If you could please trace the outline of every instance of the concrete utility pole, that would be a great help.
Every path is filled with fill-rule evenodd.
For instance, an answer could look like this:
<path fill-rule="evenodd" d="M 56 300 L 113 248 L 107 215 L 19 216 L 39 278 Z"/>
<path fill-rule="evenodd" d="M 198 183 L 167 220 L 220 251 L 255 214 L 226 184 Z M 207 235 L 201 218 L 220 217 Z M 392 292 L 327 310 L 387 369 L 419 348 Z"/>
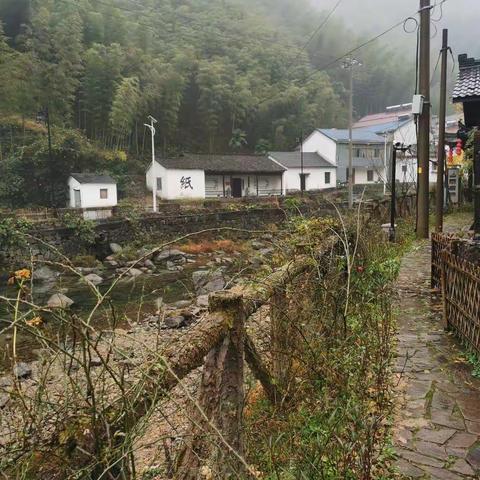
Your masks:
<path fill-rule="evenodd" d="M 436 232 L 443 232 L 444 195 L 445 163 L 445 140 L 446 118 L 447 84 L 447 71 L 448 53 L 449 49 L 448 44 L 448 29 L 443 29 L 443 40 L 441 54 L 442 54 L 441 77 L 439 119 L 438 161 L 437 170 L 436 199 Z"/>
<path fill-rule="evenodd" d="M 152 198 L 153 212 L 156 213 L 157 211 L 157 179 L 155 175 L 155 138 L 156 130 L 154 124 L 158 122 L 154 117 L 149 115 L 150 124 L 143 124 L 150 129 L 151 133 L 151 139 L 152 161 Z"/>
<path fill-rule="evenodd" d="M 420 0 L 420 44 L 419 67 L 419 93 L 423 98 L 423 110 L 419 116 L 418 127 L 418 188 L 417 213 L 418 217 L 417 226 L 417 238 L 429 238 L 429 173 L 430 151 L 430 113 L 431 109 L 430 98 L 430 31 L 431 9 L 430 0 Z"/>
<path fill-rule="evenodd" d="M 348 69 L 349 71 L 349 151 L 348 174 L 348 205 L 351 210 L 353 206 L 354 178 L 353 171 L 353 98 L 354 94 L 353 75 L 353 67 L 357 66 L 361 66 L 361 63 L 357 60 L 353 58 L 347 58 L 343 64 L 343 68 Z"/>

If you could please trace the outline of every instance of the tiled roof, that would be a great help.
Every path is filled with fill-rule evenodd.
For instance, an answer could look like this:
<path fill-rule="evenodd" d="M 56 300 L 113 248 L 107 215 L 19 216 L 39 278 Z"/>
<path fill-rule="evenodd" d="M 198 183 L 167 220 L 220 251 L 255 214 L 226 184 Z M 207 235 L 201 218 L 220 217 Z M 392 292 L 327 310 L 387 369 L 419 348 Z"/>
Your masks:
<path fill-rule="evenodd" d="M 103 174 L 85 173 L 72 173 L 71 176 L 81 184 L 116 184 L 116 182 L 111 176 Z"/>
<path fill-rule="evenodd" d="M 301 168 L 301 155 L 300 150 L 296 152 L 271 152 L 269 156 L 285 167 L 290 168 Z M 303 166 L 307 168 L 336 168 L 336 166 L 329 162 L 323 157 L 317 153 L 313 152 L 303 152 Z"/>
<path fill-rule="evenodd" d="M 186 154 L 183 157 L 164 159 L 158 157 L 157 162 L 164 167 L 168 169 L 202 170 L 208 173 L 214 174 L 241 173 L 283 173 L 286 169 L 266 156 L 264 155 L 228 155 Z"/>
<path fill-rule="evenodd" d="M 480 97 L 480 61 L 473 58 L 470 58 L 465 54 L 459 56 L 459 67 L 460 69 L 456 85 L 452 96 L 454 102 L 461 102 L 466 101 Z"/>
<path fill-rule="evenodd" d="M 352 133 L 352 137 L 354 142 L 358 144 L 383 144 L 385 139 L 375 133 L 365 129 L 354 129 Z M 349 143 L 349 129 L 318 129 L 319 132 L 337 142 L 338 143 Z"/>

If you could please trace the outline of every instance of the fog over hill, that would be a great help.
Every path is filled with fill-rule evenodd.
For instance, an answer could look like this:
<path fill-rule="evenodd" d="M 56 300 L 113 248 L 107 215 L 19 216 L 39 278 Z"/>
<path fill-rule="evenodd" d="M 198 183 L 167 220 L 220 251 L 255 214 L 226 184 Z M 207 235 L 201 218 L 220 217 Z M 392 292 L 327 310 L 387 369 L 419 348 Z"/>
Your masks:
<path fill-rule="evenodd" d="M 472 56 L 480 56 L 480 44 L 477 40 L 478 36 L 478 24 L 480 20 L 480 0 L 447 0 L 442 7 L 436 7 L 432 13 L 432 18 L 437 20 L 434 24 L 439 32 L 435 35 L 435 26 L 432 30 L 432 51 L 439 50 L 441 43 L 441 29 L 449 28 L 450 44 L 456 57 L 460 53 L 467 53 Z M 416 15 L 419 5 L 419 0 L 343 0 L 335 13 L 338 18 L 342 18 L 351 28 L 358 32 L 373 34 L 379 33 L 403 18 Z M 407 35 L 401 27 L 384 38 L 390 42 L 393 42 L 400 50 L 408 52 L 415 40 L 415 35 Z M 313 4 L 318 8 L 326 10 L 332 9 L 338 0 L 312 0 Z M 432 0 L 432 4 L 441 2 L 439 0 Z"/>

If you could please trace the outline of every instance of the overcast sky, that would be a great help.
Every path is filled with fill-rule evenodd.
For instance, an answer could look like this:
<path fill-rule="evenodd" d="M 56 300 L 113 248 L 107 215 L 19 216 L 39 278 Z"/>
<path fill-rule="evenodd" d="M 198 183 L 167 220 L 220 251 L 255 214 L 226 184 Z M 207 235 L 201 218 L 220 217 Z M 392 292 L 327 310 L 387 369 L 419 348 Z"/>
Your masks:
<path fill-rule="evenodd" d="M 403 18 L 415 15 L 419 7 L 419 0 L 343 0 L 335 15 L 348 23 L 351 28 L 374 35 L 383 31 Z M 441 31 L 444 27 L 449 29 L 450 43 L 456 58 L 461 53 L 467 53 L 471 56 L 480 56 L 480 43 L 479 39 L 480 19 L 480 0 L 447 0 L 443 7 L 443 18 L 434 24 L 438 27 L 438 33 L 432 40 L 432 51 L 441 49 Z M 391 41 L 400 48 L 407 51 L 411 48 L 411 42 L 415 42 L 415 35 L 406 35 L 401 27 L 382 39 L 385 41 Z M 310 0 L 319 8 L 329 10 L 336 4 L 338 0 Z M 442 15 L 438 6 L 432 13 L 433 19 L 437 19 Z M 441 0 L 431 0 L 433 4 Z M 432 26 L 432 37 L 435 30 Z"/>

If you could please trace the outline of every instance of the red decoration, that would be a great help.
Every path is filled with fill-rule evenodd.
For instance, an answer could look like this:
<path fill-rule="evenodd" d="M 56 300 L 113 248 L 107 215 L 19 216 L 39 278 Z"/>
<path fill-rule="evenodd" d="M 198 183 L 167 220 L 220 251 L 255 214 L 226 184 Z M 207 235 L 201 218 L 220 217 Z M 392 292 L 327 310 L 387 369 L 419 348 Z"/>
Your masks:
<path fill-rule="evenodd" d="M 456 150 L 456 154 L 457 156 L 461 156 L 462 155 L 463 147 L 463 143 L 460 139 L 458 142 L 457 140 Z"/>

